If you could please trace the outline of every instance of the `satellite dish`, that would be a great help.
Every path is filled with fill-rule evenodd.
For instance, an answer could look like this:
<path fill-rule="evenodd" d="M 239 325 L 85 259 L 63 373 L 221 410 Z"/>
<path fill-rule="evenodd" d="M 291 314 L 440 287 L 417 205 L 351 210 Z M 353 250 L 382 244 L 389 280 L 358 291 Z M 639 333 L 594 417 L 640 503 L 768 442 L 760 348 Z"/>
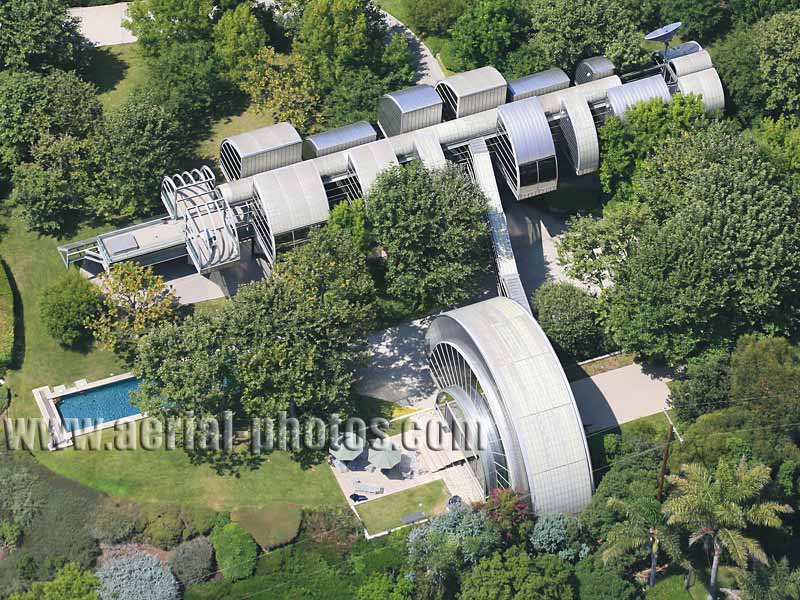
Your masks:
<path fill-rule="evenodd" d="M 668 43 L 677 32 L 677 30 L 681 27 L 682 23 L 680 22 L 676 22 L 657 29 L 647 34 L 644 38 L 648 41 L 658 41 Z"/>

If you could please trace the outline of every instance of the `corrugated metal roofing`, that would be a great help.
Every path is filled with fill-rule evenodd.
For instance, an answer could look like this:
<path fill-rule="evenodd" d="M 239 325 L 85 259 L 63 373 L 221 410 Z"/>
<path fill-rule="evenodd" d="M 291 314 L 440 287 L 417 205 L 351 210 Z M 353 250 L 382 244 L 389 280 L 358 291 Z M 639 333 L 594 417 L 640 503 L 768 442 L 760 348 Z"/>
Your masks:
<path fill-rule="evenodd" d="M 301 137 L 292 125 L 285 122 L 275 124 L 226 138 L 223 143 L 228 142 L 236 148 L 242 159 L 263 152 L 301 143 Z"/>
<path fill-rule="evenodd" d="M 349 164 L 357 176 L 363 195 L 367 194 L 380 173 L 386 169 L 399 164 L 390 140 L 380 140 L 369 144 L 352 149 L 348 153 Z"/>
<path fill-rule="evenodd" d="M 263 211 L 266 216 L 273 236 L 291 232 L 316 224 L 326 222 L 330 214 L 327 196 L 318 170 L 312 161 L 307 161 L 259 174 L 254 178 L 253 185 L 260 199 Z"/>
<path fill-rule="evenodd" d="M 497 107 L 505 103 L 507 91 L 507 82 L 495 67 L 488 66 L 470 71 L 453 75 L 437 83 L 436 89 L 440 96 L 446 99 L 446 94 L 453 94 L 455 101 L 454 112 L 456 118 L 474 114 Z"/>
<path fill-rule="evenodd" d="M 702 50 L 697 52 L 677 57 L 669 61 L 669 63 L 678 77 L 707 69 L 713 66 L 711 58 L 707 51 Z"/>
<path fill-rule="evenodd" d="M 414 133 L 414 145 L 417 155 L 425 167 L 429 169 L 441 169 L 446 167 L 447 163 L 438 137 L 433 130 L 427 129 L 418 131 Z"/>
<path fill-rule="evenodd" d="M 608 89 L 621 85 L 621 80 L 616 74 L 608 77 L 588 82 L 568 88 L 543 95 L 538 97 L 546 114 L 553 114 L 561 111 L 562 103 L 563 99 L 571 95 L 578 95 L 583 98 L 588 102 L 595 102 L 603 99 L 606 95 Z"/>
<path fill-rule="evenodd" d="M 705 105 L 708 110 L 722 110 L 725 106 L 725 100 L 724 91 L 716 69 L 712 68 L 689 74 L 678 78 L 678 88 L 683 95 L 696 94 L 701 96 Z"/>
<path fill-rule="evenodd" d="M 597 56 L 582 60 L 576 65 L 575 76 L 575 81 L 576 85 L 599 79 L 613 75 L 615 71 L 615 66 L 606 56 Z"/>
<path fill-rule="evenodd" d="M 514 151 L 517 164 L 521 165 L 537 161 L 555 155 L 555 146 L 547 119 L 538 97 L 531 97 L 524 100 L 504 105 L 498 108 L 498 122 L 502 121 Z"/>
<path fill-rule="evenodd" d="M 480 381 L 493 417 L 497 421 L 512 476 L 524 472 L 535 512 L 539 514 L 550 512 L 564 512 L 577 513 L 589 503 L 593 489 L 592 469 L 582 423 L 570 386 L 549 341 L 533 317 L 518 304 L 506 298 L 498 297 L 448 312 L 434 320 L 426 336 L 426 345 L 430 351 L 439 343 L 450 343 L 466 354 L 477 354 L 482 364 L 478 371 L 482 375 L 489 373 L 490 381 Z"/>
<path fill-rule="evenodd" d="M 567 88 L 570 84 L 570 79 L 564 71 L 558 68 L 554 68 L 523 77 L 512 81 L 508 83 L 508 97 L 509 101 L 515 101 L 524 99 L 533 96 L 538 96 L 555 91 Z"/>
<path fill-rule="evenodd" d="M 592 113 L 586 100 L 578 95 L 572 95 L 562 99 L 562 106 L 566 116 L 560 120 L 559 125 L 564 135 L 568 151 L 577 175 L 582 175 L 596 171 L 599 166 L 599 145 L 597 133 Z"/>
<path fill-rule="evenodd" d="M 662 75 L 658 75 L 638 80 L 608 90 L 607 95 L 612 112 L 623 120 L 626 111 L 633 105 L 653 99 L 659 98 L 666 102 L 671 102 L 671 95 Z"/>
<path fill-rule="evenodd" d="M 330 154 L 377 140 L 377 133 L 372 125 L 367 121 L 360 121 L 341 127 L 308 136 L 304 141 L 304 157 L 313 158 Z"/>
<path fill-rule="evenodd" d="M 384 95 L 378 101 L 378 123 L 384 134 L 389 137 L 431 126 L 441 122 L 443 113 L 443 101 L 434 88 L 428 85 L 420 85 Z"/>
<path fill-rule="evenodd" d="M 400 111 L 405 113 L 423 109 L 433 106 L 442 106 L 442 100 L 433 87 L 426 84 L 422 84 L 398 91 L 387 93 L 381 98 L 386 98 L 395 104 Z"/>

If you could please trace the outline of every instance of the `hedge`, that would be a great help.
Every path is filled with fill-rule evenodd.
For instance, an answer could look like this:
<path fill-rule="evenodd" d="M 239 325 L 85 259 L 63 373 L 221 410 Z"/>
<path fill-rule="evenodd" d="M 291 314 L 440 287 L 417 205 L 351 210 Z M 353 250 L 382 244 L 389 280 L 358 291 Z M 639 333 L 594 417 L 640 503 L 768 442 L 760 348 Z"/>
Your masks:
<path fill-rule="evenodd" d="M 4 261 L 0 260 L 0 373 L 12 363 L 15 338 L 14 300 L 10 278 L 10 273 Z"/>

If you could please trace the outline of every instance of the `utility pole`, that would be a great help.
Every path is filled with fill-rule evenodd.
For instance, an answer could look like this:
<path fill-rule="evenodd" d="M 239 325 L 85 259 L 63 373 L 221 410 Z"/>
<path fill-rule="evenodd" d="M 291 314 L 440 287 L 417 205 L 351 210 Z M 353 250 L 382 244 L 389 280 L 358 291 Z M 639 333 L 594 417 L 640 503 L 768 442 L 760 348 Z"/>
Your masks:
<path fill-rule="evenodd" d="M 663 459 L 660 471 L 658 482 L 657 500 L 660 502 L 662 499 L 664 478 L 666 472 L 666 468 L 670 453 L 671 444 L 673 437 L 673 433 L 675 433 L 682 444 L 683 440 L 677 431 L 673 422 L 667 410 L 665 408 L 664 413 L 669 423 Z"/>

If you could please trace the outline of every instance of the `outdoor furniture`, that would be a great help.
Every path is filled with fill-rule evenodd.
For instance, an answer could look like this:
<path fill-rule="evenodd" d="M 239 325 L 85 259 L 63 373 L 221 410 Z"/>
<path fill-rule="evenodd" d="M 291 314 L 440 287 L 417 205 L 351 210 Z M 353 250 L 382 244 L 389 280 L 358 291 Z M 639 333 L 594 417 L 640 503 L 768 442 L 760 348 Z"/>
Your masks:
<path fill-rule="evenodd" d="M 402 516 L 401 519 L 402 523 L 407 525 L 424 519 L 425 517 L 425 513 L 420 511 L 409 514 Z"/>
<path fill-rule="evenodd" d="M 380 486 L 364 483 L 358 483 L 354 488 L 355 492 L 369 493 L 374 494 L 383 494 L 384 488 Z"/>

